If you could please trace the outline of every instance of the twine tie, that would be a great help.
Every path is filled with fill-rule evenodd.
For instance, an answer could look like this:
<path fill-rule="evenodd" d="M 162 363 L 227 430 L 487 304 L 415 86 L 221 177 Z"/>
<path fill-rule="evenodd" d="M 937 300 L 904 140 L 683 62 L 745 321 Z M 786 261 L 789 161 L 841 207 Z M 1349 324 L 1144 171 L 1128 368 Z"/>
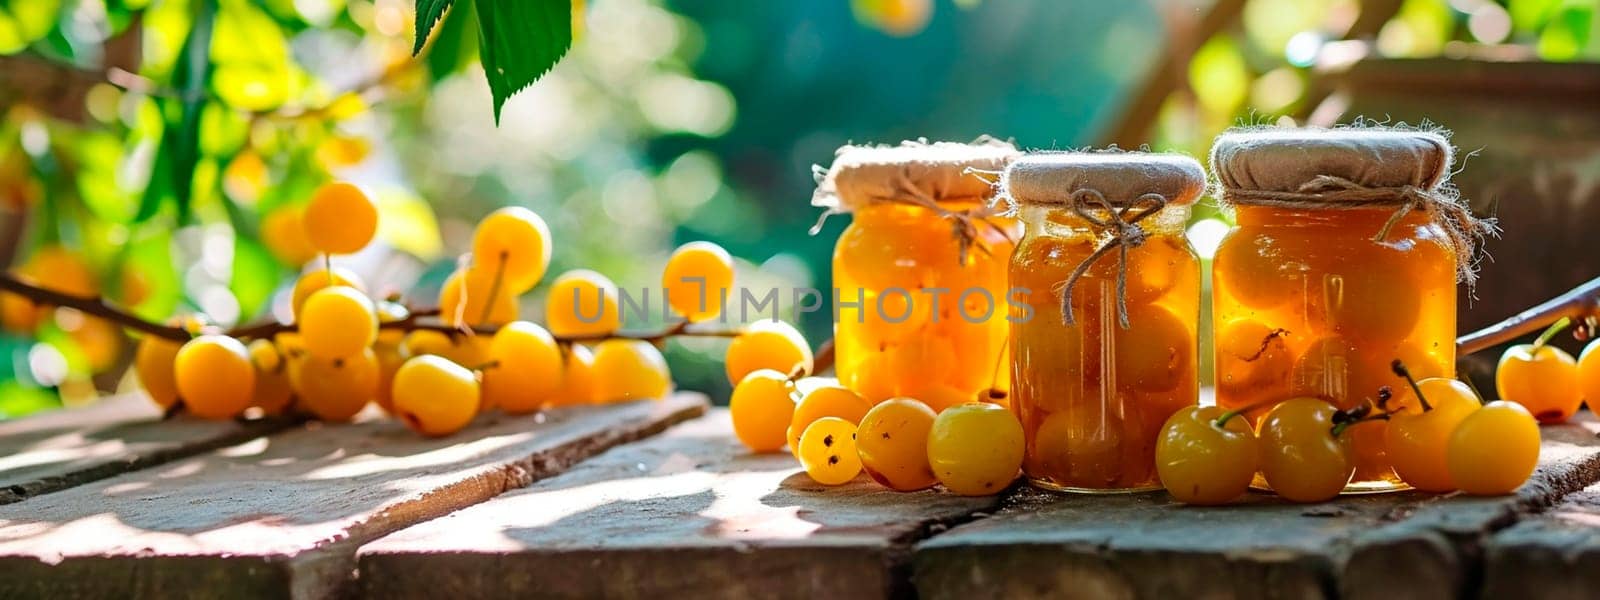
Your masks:
<path fill-rule="evenodd" d="M 1078 282 L 1094 264 L 1115 249 L 1118 253 L 1117 282 L 1117 309 L 1119 326 L 1125 330 L 1131 327 L 1126 308 L 1126 286 L 1129 250 L 1143 245 L 1147 239 L 1147 232 L 1138 223 L 1162 210 L 1168 202 L 1164 196 L 1154 193 L 1144 194 L 1125 206 L 1118 208 L 1108 201 L 1102 193 L 1093 189 L 1078 189 L 1069 197 L 1069 208 L 1100 234 L 1110 236 L 1098 249 L 1081 262 L 1059 287 L 1061 294 L 1061 311 L 1064 325 L 1075 326 L 1072 304 L 1073 290 Z"/>
<path fill-rule="evenodd" d="M 1413 185 L 1390 187 L 1367 186 L 1338 176 L 1320 175 L 1291 191 L 1251 190 L 1232 188 L 1224 189 L 1225 200 L 1234 205 L 1260 206 L 1297 209 L 1355 209 L 1379 207 L 1394 207 L 1394 211 L 1371 239 L 1375 242 L 1385 242 L 1395 226 L 1414 210 L 1431 214 L 1430 221 L 1442 228 L 1456 257 L 1458 279 L 1470 287 L 1475 284 L 1477 275 L 1474 263 L 1475 248 L 1483 238 L 1498 235 L 1499 229 L 1494 218 L 1476 218 L 1466 204 L 1458 199 L 1452 187 L 1424 187 Z"/>

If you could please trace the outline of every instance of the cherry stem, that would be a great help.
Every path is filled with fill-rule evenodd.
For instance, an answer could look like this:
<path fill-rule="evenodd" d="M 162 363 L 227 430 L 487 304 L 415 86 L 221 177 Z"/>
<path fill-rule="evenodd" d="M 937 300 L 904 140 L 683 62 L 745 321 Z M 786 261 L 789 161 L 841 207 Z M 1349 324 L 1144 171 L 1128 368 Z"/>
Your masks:
<path fill-rule="evenodd" d="M 1232 419 L 1253 410 L 1281 402 L 1281 400 L 1272 399 L 1274 400 L 1263 400 L 1230 410 L 1225 412 L 1213 421 L 1214 426 L 1218 428 L 1224 428 L 1226 423 Z"/>
<path fill-rule="evenodd" d="M 1457 378 L 1460 381 L 1466 384 L 1473 393 L 1476 399 L 1481 405 L 1484 404 L 1484 397 L 1470 377 L 1463 373 L 1458 373 Z"/>
<path fill-rule="evenodd" d="M 335 278 L 333 271 L 333 266 L 331 260 L 331 254 L 327 253 L 323 253 L 323 262 L 325 274 L 327 275 L 329 288 L 336 285 L 337 281 Z"/>
<path fill-rule="evenodd" d="M 810 372 L 803 363 L 796 365 L 787 375 L 787 381 L 792 384 L 801 379 L 810 375 Z"/>
<path fill-rule="evenodd" d="M 1405 379 L 1414 392 L 1425 413 L 1433 409 L 1415 380 L 1400 359 L 1395 359 L 1391 364 L 1391 368 L 1395 374 Z"/>
<path fill-rule="evenodd" d="M 1571 325 L 1572 321 L 1571 317 L 1563 317 L 1545 329 L 1534 342 L 1531 354 L 1535 355 L 1556 335 Z"/>
<path fill-rule="evenodd" d="M 1335 424 L 1330 430 L 1330 434 L 1336 439 L 1348 428 L 1357 424 L 1365 422 L 1389 419 L 1390 414 L 1386 412 L 1373 413 L 1374 405 L 1369 401 L 1349 409 L 1336 411 L 1332 418 Z"/>
<path fill-rule="evenodd" d="M 599 342 L 614 339 L 634 340 L 655 343 L 674 337 L 727 338 L 737 337 L 744 333 L 743 329 L 697 329 L 674 325 L 656 331 L 638 332 L 615 332 L 604 334 L 572 336 L 552 335 L 553 339 L 560 344 L 586 343 Z M 380 324 L 380 329 L 396 329 L 404 331 L 436 331 L 453 337 L 468 335 L 493 335 L 500 329 L 496 325 L 455 326 L 436 322 L 421 322 L 407 319 Z M 285 325 L 289 330 L 293 331 L 293 325 Z"/>
<path fill-rule="evenodd" d="M 502 251 L 499 255 L 489 293 L 480 318 L 480 322 L 488 322 L 493 313 L 494 306 L 502 285 L 503 275 L 506 265 L 509 253 Z M 462 301 L 464 305 L 467 300 L 463 297 Z"/>

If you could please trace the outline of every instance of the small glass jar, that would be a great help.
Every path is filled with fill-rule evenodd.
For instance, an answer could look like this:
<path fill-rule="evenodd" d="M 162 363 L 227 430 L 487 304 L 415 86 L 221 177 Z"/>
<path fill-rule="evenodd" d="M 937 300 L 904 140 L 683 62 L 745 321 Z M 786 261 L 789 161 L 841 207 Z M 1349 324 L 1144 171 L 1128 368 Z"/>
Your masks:
<path fill-rule="evenodd" d="M 1238 224 L 1219 245 L 1213 264 L 1216 398 L 1222 408 L 1258 407 L 1247 413 L 1258 422 L 1273 402 L 1300 396 L 1320 397 L 1343 410 L 1378 400 L 1380 388 L 1390 388 L 1392 407 L 1410 402 L 1411 390 L 1390 365 L 1398 358 L 1416 378 L 1454 375 L 1458 260 L 1454 244 L 1433 211 L 1408 209 L 1397 217 L 1403 201 L 1356 208 L 1336 194 L 1320 197 L 1306 185 L 1316 180 L 1345 182 L 1329 189 L 1435 190 L 1450 170 L 1450 147 L 1443 137 L 1424 132 L 1372 130 L 1270 130 L 1223 134 L 1213 148 L 1213 166 Z M 1386 422 L 1377 420 L 1349 427 L 1357 467 L 1346 493 L 1403 489 L 1384 451 Z"/>
<path fill-rule="evenodd" d="M 1153 454 L 1161 427 L 1174 412 L 1198 402 L 1198 322 L 1201 287 L 1199 260 L 1183 234 L 1191 207 L 1205 186 L 1200 163 L 1183 156 L 1136 153 L 1064 153 L 1029 155 L 1012 163 L 1003 183 L 1027 228 L 1011 260 L 1011 407 L 1023 424 L 1028 445 L 1022 470 L 1034 485 L 1052 490 L 1095 493 L 1143 491 L 1159 487 Z M 1072 322 L 1068 325 L 1061 305 L 1070 285 Z M 1136 232 L 1109 225 L 1119 219 L 1138 228 Z M 1125 293 L 1119 297 L 1118 273 L 1126 277 Z M 1124 265 L 1117 244 L 1128 245 Z M 1072 279 L 1074 272 L 1091 259 L 1079 278 Z"/>
<path fill-rule="evenodd" d="M 970 144 L 908 142 L 896 147 L 844 147 L 821 183 L 814 204 L 852 215 L 853 220 L 838 239 L 833 257 L 835 320 L 835 368 L 841 383 L 875 403 L 893 397 L 914 397 L 937 411 L 987 395 L 991 389 L 1004 390 L 1004 353 L 1008 328 L 1005 300 L 1007 264 L 1020 229 L 1013 219 L 1000 216 L 992 209 L 993 185 L 981 172 L 998 173 L 1018 152 L 1009 144 L 993 141 Z"/>

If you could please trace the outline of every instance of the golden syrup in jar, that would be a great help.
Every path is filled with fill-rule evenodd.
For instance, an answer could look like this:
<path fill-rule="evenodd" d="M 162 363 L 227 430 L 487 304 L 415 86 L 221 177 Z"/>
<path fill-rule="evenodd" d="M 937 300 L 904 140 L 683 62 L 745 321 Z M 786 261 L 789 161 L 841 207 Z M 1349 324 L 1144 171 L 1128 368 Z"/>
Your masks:
<path fill-rule="evenodd" d="M 1455 151 L 1443 135 L 1406 127 L 1363 126 L 1335 128 L 1254 128 L 1223 133 L 1212 146 L 1211 161 L 1221 204 L 1233 211 L 1238 226 L 1218 246 L 1213 265 L 1216 401 L 1226 409 L 1263 405 L 1250 413 L 1258 421 L 1273 403 L 1296 397 L 1317 397 L 1342 410 L 1379 404 L 1384 387 L 1392 393 L 1391 406 L 1411 403 L 1412 388 L 1391 369 L 1397 359 L 1417 378 L 1454 376 L 1457 281 L 1472 281 L 1472 256 L 1484 236 L 1494 231 L 1492 223 L 1477 219 L 1449 185 Z M 1357 467 L 1345 493 L 1381 492 L 1406 488 L 1391 467 L 1384 443 L 1386 420 L 1367 420 L 1348 427 Z"/>
<path fill-rule="evenodd" d="M 1187 209 L 1173 209 L 1145 226 L 1149 236 L 1143 245 L 1129 251 L 1126 301 L 1130 328 L 1122 329 L 1117 317 L 1117 261 L 1099 260 L 1076 283 L 1073 299 L 1076 325 L 1064 326 L 1059 285 L 1101 245 L 1100 237 L 1088 229 L 1067 225 L 1040 213 L 1051 209 L 1031 206 L 1023 211 L 1029 228 L 1011 261 L 1011 283 L 1021 302 L 1013 308 L 1011 405 L 1023 424 L 1029 447 L 1023 470 L 1035 485 L 1066 491 L 1138 491 L 1159 487 L 1154 468 L 1154 446 L 1161 427 L 1172 413 L 1198 401 L 1197 359 L 1200 282 L 1199 261 L 1182 234 Z"/>
<path fill-rule="evenodd" d="M 833 256 L 835 370 L 842 384 L 874 403 L 896 397 L 913 397 L 935 410 L 980 399 L 1003 399 L 1005 352 L 1008 329 L 1006 302 L 1007 265 L 1021 227 L 994 207 L 994 179 L 1019 153 L 1011 144 L 982 137 L 972 144 L 905 142 L 897 146 L 846 146 L 820 180 L 812 203 L 835 213 L 851 213 L 852 221 L 838 239 Z"/>
<path fill-rule="evenodd" d="M 1203 188 L 1204 172 L 1194 159 L 1172 155 L 1114 152 L 1028 154 L 1007 168 L 1003 183 L 1026 228 L 1009 265 L 1012 298 L 1010 406 L 1023 425 L 1027 443 L 1023 471 L 1032 484 L 1046 489 L 1087 493 L 1120 493 L 1159 488 L 1154 457 L 1159 431 L 1172 413 L 1198 402 L 1198 327 L 1201 284 L 1199 259 L 1183 235 L 1190 208 Z M 1070 325 L 1062 312 L 1070 289 Z M 1119 276 L 1127 283 L 1119 292 Z"/>
<path fill-rule="evenodd" d="M 1301 396 L 1322 398 L 1342 409 L 1376 401 L 1380 387 L 1388 387 L 1399 402 L 1412 391 L 1390 368 L 1393 360 L 1402 360 L 1415 377 L 1454 376 L 1457 263 L 1441 229 L 1419 213 L 1407 214 L 1381 241 L 1373 238 L 1391 217 L 1394 209 L 1301 210 L 1242 205 L 1236 209 L 1238 226 L 1219 246 L 1213 267 L 1216 395 L 1219 406 L 1237 408 Z M 1381 491 L 1403 487 L 1384 453 L 1384 421 L 1364 422 L 1350 428 L 1358 467 L 1347 492 Z M 1257 421 L 1266 411 L 1265 406 L 1250 413 Z"/>
<path fill-rule="evenodd" d="M 1006 300 L 1007 264 L 1020 229 L 1012 219 L 990 216 L 976 228 L 978 234 L 963 263 L 960 244 L 949 221 L 924 207 L 887 203 L 860 208 L 838 241 L 833 258 L 834 284 L 839 291 L 835 340 L 836 368 L 841 382 L 874 403 L 897 396 L 922 400 L 936 410 L 973 400 L 997 384 L 1008 333 Z"/>

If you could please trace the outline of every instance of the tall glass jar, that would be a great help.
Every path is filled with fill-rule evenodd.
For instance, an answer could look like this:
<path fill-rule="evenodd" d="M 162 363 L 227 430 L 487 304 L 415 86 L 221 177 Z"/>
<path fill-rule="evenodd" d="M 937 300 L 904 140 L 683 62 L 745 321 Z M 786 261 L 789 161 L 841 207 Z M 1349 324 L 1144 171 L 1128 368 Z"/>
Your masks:
<path fill-rule="evenodd" d="M 1006 171 L 1005 186 L 1027 228 L 1010 264 L 1012 377 L 1011 406 L 1024 426 L 1027 440 L 1024 474 L 1037 486 L 1053 490 L 1096 493 L 1140 491 L 1158 487 L 1153 454 L 1160 428 L 1175 411 L 1198 402 L 1197 356 L 1200 285 L 1199 260 L 1183 235 L 1191 206 L 1205 186 L 1200 164 L 1186 157 L 1137 153 L 1067 153 L 1025 156 Z M 1064 296 L 1070 288 L 1071 324 L 1063 310 Z M 1119 295 L 1118 277 L 1126 277 L 1125 291 Z M 1123 264 L 1119 244 L 1128 250 Z M 1118 220 L 1137 230 L 1112 225 Z"/>
<path fill-rule="evenodd" d="M 836 371 L 841 383 L 873 402 L 907 396 L 924 402 L 936 411 L 985 396 L 990 389 L 1004 389 L 1004 352 L 1008 328 L 1005 300 L 1008 261 L 1020 229 L 1014 220 L 997 214 L 992 206 L 993 178 L 1018 152 L 1010 145 L 992 140 L 971 144 L 909 142 L 894 147 L 848 147 L 842 150 L 820 185 L 815 203 L 834 212 L 851 212 L 853 220 L 839 238 L 833 255 Z"/>
<path fill-rule="evenodd" d="M 1412 391 L 1390 366 L 1398 358 L 1417 378 L 1454 375 L 1459 236 L 1452 237 L 1451 224 L 1440 220 L 1443 206 L 1415 207 L 1424 193 L 1440 202 L 1455 202 L 1438 191 L 1452 164 L 1449 144 L 1439 135 L 1412 131 L 1354 130 L 1269 130 L 1223 134 L 1213 148 L 1213 167 L 1238 223 L 1217 249 L 1213 267 L 1217 404 L 1229 408 L 1258 406 L 1248 414 L 1258 421 L 1274 401 L 1303 396 L 1319 397 L 1344 410 L 1377 400 L 1381 387 L 1391 389 L 1393 407 L 1408 403 Z M 1349 428 L 1358 466 L 1346 492 L 1382 491 L 1404 488 L 1385 455 L 1384 421 L 1370 421 Z M 1382 190 L 1392 191 L 1393 200 L 1385 201 Z"/>

